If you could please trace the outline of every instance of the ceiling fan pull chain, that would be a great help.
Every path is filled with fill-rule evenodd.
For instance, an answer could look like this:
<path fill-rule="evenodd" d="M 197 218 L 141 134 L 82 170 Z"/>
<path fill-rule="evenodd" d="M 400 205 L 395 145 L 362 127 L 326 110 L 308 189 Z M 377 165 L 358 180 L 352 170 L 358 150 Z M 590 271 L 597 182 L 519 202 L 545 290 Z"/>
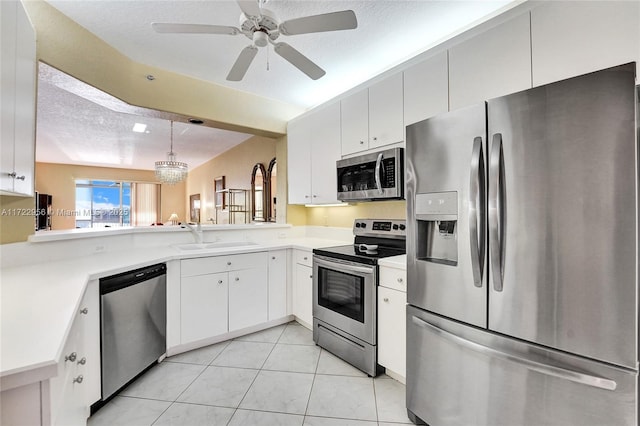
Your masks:
<path fill-rule="evenodd" d="M 269 50 L 267 47 L 266 52 L 267 52 L 266 55 L 266 69 L 268 72 L 270 68 L 269 67 Z"/>

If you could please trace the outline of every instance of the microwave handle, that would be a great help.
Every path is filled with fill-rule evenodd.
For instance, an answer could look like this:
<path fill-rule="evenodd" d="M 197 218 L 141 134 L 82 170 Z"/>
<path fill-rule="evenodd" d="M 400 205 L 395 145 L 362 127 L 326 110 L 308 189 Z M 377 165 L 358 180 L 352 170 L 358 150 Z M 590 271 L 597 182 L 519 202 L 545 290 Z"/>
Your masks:
<path fill-rule="evenodd" d="M 379 153 L 377 158 L 375 170 L 375 178 L 376 186 L 378 190 L 381 195 L 383 194 L 383 190 L 381 180 L 381 166 L 382 164 L 383 152 Z"/>

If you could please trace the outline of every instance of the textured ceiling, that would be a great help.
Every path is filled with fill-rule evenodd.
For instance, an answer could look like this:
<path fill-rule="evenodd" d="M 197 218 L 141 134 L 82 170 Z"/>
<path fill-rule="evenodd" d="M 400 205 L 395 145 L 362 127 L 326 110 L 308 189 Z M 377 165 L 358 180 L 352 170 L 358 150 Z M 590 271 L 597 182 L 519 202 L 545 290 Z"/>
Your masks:
<path fill-rule="evenodd" d="M 50 4 L 134 61 L 306 108 L 320 104 L 360 84 L 427 49 L 517 4 L 510 0 L 439 0 L 396 1 L 270 0 L 263 6 L 273 12 L 281 22 L 294 18 L 343 10 L 354 10 L 358 20 L 358 29 L 281 37 L 277 40 L 288 43 L 328 72 L 319 80 L 313 81 L 275 53 L 272 46 L 262 47 L 241 82 L 229 82 L 225 78 L 241 50 L 252 42 L 243 35 L 159 34 L 151 29 L 152 22 L 191 23 L 239 26 L 240 8 L 234 0 L 193 1 L 185 0 L 47 0 Z M 50 75 L 39 85 L 38 106 L 37 161 L 146 169 L 152 169 L 156 160 L 164 159 L 169 147 L 169 121 L 160 117 L 144 117 L 149 133 L 140 134 L 131 132 L 134 123 L 141 121 L 134 111 L 128 111 L 124 104 L 112 111 L 118 102 L 109 105 L 110 109 L 70 92 Z M 174 149 L 179 159 L 193 168 L 247 139 L 250 135 L 176 122 L 174 130 Z"/>

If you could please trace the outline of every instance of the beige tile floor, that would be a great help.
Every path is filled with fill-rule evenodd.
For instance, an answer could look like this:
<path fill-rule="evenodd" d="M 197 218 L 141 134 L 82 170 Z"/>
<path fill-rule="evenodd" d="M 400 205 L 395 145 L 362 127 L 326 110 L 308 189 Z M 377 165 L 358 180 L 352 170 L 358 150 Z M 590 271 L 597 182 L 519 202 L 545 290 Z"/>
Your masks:
<path fill-rule="evenodd" d="M 171 357 L 158 364 L 122 391 L 89 419 L 88 426 L 145 426 L 178 425 L 182 426 L 225 425 L 386 426 L 410 423 L 405 413 L 405 386 L 383 374 L 373 379 L 313 343 L 311 331 L 294 322 Z"/>

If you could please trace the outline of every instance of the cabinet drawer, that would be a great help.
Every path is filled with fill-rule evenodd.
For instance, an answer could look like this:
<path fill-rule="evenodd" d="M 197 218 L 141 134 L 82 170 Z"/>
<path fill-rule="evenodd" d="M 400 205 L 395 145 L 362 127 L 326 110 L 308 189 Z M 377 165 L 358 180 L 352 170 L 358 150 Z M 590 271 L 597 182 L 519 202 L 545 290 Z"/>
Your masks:
<path fill-rule="evenodd" d="M 387 267 L 380 267 L 380 274 L 379 285 L 401 291 L 406 293 L 406 272 L 405 270 Z"/>
<path fill-rule="evenodd" d="M 186 259 L 181 261 L 181 276 L 184 277 L 223 272 L 265 266 L 266 268 L 267 258 L 266 252 L 259 252 L 257 253 L 251 253 L 235 255 L 219 256 L 206 257 L 193 259 Z"/>
<path fill-rule="evenodd" d="M 312 252 L 308 251 L 300 250 L 296 250 L 295 253 L 295 259 L 297 264 L 300 264 L 311 267 L 312 265 Z"/>

